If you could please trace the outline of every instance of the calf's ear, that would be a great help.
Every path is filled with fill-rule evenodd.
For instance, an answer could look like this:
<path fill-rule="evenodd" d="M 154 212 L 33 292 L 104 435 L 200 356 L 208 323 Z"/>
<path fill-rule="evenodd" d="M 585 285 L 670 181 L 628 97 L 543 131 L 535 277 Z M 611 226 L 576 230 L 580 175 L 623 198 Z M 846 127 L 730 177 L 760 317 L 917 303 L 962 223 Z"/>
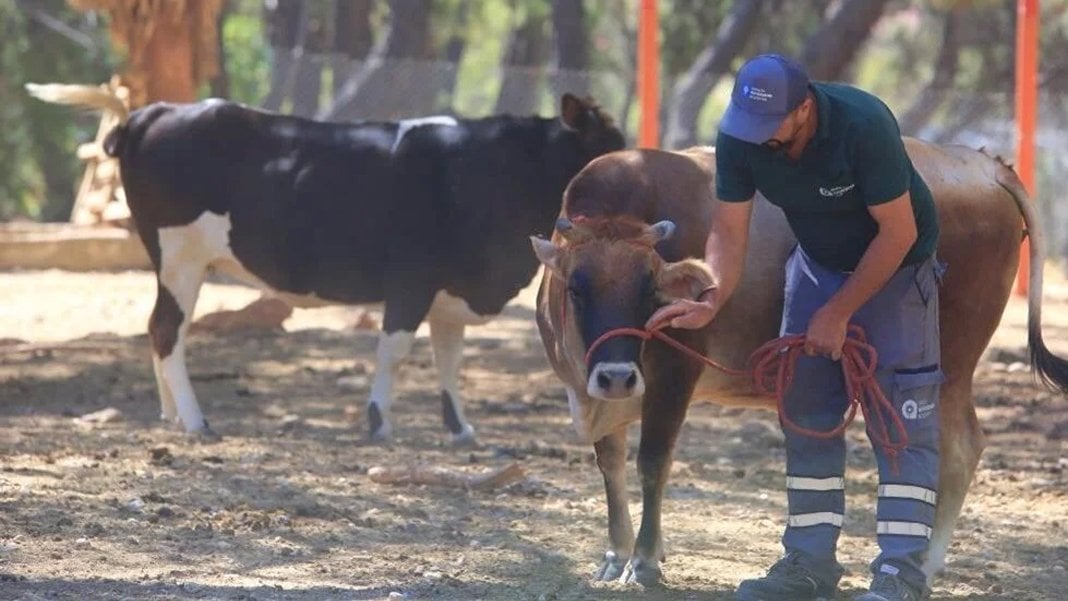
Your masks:
<path fill-rule="evenodd" d="M 662 295 L 670 299 L 694 299 L 705 288 L 713 283 L 712 275 L 707 265 L 701 260 L 692 258 L 663 265 L 658 275 L 657 286 Z"/>
<path fill-rule="evenodd" d="M 559 260 L 561 252 L 560 248 L 550 240 L 534 236 L 530 236 L 530 238 L 535 254 L 541 263 L 556 277 L 562 277 L 559 270 Z"/>

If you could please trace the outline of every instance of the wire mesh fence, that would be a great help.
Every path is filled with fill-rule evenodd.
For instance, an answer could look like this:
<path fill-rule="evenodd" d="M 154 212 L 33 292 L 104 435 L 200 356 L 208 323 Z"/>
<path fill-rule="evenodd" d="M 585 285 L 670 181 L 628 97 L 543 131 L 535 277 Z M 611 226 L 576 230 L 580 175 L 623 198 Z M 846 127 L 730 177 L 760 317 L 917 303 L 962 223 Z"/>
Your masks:
<path fill-rule="evenodd" d="M 445 60 L 353 60 L 343 54 L 274 51 L 270 89 L 260 105 L 267 108 L 309 117 L 338 120 L 393 120 L 440 114 L 474 118 L 497 114 L 550 116 L 557 113 L 560 95 L 565 92 L 591 96 L 615 118 L 632 146 L 635 142 L 639 116 L 634 72 L 619 70 L 562 70 L 550 64 L 539 66 L 499 66 L 495 68 Z M 955 88 L 938 91 L 941 98 L 936 112 L 912 133 L 927 141 L 981 148 L 1015 162 L 1014 100 L 1010 82 L 1002 82 L 1001 91 L 979 92 Z M 1033 191 L 1045 227 L 1047 256 L 1061 260 L 1068 258 L 1068 202 L 1063 201 L 1060 183 L 1068 179 L 1068 113 L 1060 97 L 1050 94 L 1042 96 L 1037 144 L 1036 185 Z M 697 121 L 685 131 L 670 133 L 672 80 L 662 81 L 661 131 L 665 134 L 664 146 L 713 143 L 718 120 L 729 98 L 731 74 L 705 82 L 711 90 Z M 916 90 L 875 90 L 900 119 L 914 110 L 918 102 Z"/>

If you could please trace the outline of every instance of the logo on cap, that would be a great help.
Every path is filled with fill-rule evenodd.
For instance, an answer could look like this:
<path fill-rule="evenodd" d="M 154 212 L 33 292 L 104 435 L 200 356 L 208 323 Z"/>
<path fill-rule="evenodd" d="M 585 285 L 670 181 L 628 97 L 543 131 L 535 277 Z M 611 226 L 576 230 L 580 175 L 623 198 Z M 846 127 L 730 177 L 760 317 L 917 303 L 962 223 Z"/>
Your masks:
<path fill-rule="evenodd" d="M 762 88 L 748 85 L 743 85 L 743 96 L 749 99 L 763 102 L 767 102 L 775 96 L 772 93 Z"/>

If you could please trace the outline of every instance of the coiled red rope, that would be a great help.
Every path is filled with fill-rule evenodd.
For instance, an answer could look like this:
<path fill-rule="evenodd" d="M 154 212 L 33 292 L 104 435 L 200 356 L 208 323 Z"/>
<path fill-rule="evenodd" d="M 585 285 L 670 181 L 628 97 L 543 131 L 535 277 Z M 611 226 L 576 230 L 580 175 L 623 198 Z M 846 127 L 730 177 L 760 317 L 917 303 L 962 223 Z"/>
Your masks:
<path fill-rule="evenodd" d="M 908 436 L 902 420 L 882 390 L 875 376 L 878 356 L 875 348 L 868 343 L 863 328 L 850 324 L 842 351 L 841 364 L 850 408 L 840 425 L 826 431 L 804 428 L 789 418 L 785 406 L 786 393 L 792 385 L 796 361 L 803 351 L 806 336 L 800 334 L 784 336 L 765 343 L 751 354 L 746 369 L 736 369 L 725 366 L 697 352 L 658 329 L 617 328 L 604 333 L 591 344 L 585 356 L 587 366 L 594 350 L 608 340 L 620 336 L 638 337 L 646 341 L 654 338 L 674 348 L 689 357 L 731 375 L 750 377 L 755 391 L 760 395 L 776 397 L 779 417 L 785 427 L 798 434 L 823 439 L 840 436 L 854 419 L 859 406 L 865 418 L 869 434 L 873 442 L 883 448 L 894 472 L 898 472 L 897 458 L 899 453 L 908 446 Z M 897 437 L 891 437 L 890 425 L 897 431 Z"/>

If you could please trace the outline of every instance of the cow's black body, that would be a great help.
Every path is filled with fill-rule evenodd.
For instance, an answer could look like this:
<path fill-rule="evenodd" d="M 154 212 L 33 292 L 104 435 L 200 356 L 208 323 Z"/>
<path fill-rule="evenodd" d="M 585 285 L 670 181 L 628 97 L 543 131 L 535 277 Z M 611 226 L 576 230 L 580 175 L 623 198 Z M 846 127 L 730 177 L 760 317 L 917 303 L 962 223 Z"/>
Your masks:
<path fill-rule="evenodd" d="M 126 194 L 135 223 L 160 276 L 160 299 L 149 323 L 157 357 L 164 361 L 183 336 L 189 306 L 167 274 L 178 267 L 167 264 L 169 256 L 198 257 L 198 221 L 206 215 L 225 218 L 225 254 L 207 247 L 204 268 L 226 259 L 273 290 L 334 303 L 355 304 L 385 301 L 384 332 L 412 332 L 425 319 L 440 291 L 461 299 L 476 316 L 494 316 L 533 276 L 539 263 L 529 250 L 528 235 L 550 233 L 565 185 L 590 159 L 623 146 L 622 134 L 591 104 L 565 95 L 560 119 L 504 116 L 418 125 L 391 123 L 344 124 L 319 122 L 269 113 L 217 100 L 188 105 L 156 104 L 134 112 L 106 138 L 105 149 L 120 160 Z M 177 231 L 181 252 L 162 249 L 161 229 Z M 371 411 L 372 430 L 380 419 Z M 185 423 L 194 431 L 204 425 Z"/>

